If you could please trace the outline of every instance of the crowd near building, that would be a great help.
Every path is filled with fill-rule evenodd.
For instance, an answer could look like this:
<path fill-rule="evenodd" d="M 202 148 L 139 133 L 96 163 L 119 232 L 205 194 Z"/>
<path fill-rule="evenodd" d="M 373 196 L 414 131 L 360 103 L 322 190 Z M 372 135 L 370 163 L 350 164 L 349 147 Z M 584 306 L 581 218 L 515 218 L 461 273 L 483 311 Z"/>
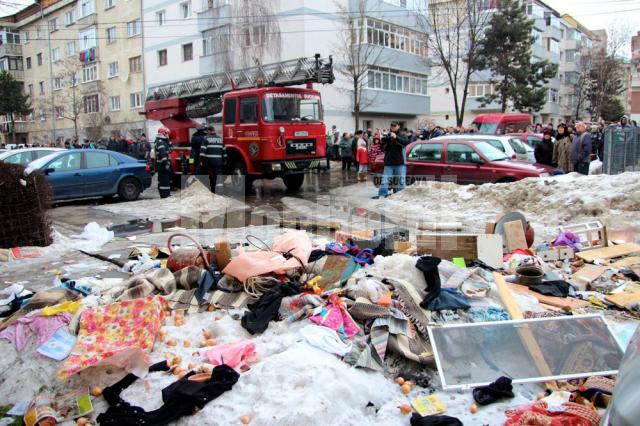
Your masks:
<path fill-rule="evenodd" d="M 41 0 L 0 20 L 0 70 L 6 70 L 22 83 L 25 93 L 30 94 L 33 111 L 30 115 L 16 117 L 15 130 L 7 119 L 1 123 L 4 139 L 14 130 L 19 144 L 49 144 L 74 138 L 102 139 L 114 138 L 137 139 L 143 134 L 154 134 L 160 123 L 147 121 L 143 115 L 146 93 L 155 86 L 208 74 L 320 54 L 334 56 L 337 80 L 334 84 L 316 88 L 322 93 L 324 121 L 341 129 L 384 127 L 393 119 L 403 127 L 418 128 L 429 120 L 444 126 L 455 124 L 450 89 L 440 76 L 431 70 L 426 40 L 428 28 L 424 25 L 429 2 L 413 0 L 270 0 L 256 1 L 222 0 Z M 535 41 L 532 60 L 548 59 L 559 66 L 558 76 L 548 82 L 548 100 L 543 109 L 534 115 L 533 121 L 556 124 L 575 118 L 571 87 L 580 53 L 603 41 L 602 36 L 586 28 L 569 15 L 562 15 L 539 0 L 527 0 L 527 14 L 534 20 Z M 477 72 L 470 86 L 465 121 L 471 122 L 477 114 L 496 111 L 496 104 L 482 106 L 476 99 L 493 90 L 486 72 Z M 349 70 L 354 68 L 346 59 L 347 45 L 367 45 L 367 66 L 356 93 Z M 639 77 L 631 80 L 627 103 L 631 111 L 638 110 Z M 640 40 L 635 40 L 634 45 L 636 58 Z M 487 1 L 487 9 L 495 8 L 495 2 Z"/>

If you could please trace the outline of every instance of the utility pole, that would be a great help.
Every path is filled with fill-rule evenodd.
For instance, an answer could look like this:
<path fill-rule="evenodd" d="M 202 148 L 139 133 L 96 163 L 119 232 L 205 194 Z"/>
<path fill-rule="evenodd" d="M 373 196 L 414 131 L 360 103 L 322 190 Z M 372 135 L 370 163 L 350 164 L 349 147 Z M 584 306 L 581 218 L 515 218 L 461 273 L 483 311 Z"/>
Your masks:
<path fill-rule="evenodd" d="M 56 144 L 56 123 L 55 102 L 53 79 L 52 49 L 51 48 L 51 29 L 47 22 L 45 26 L 47 33 L 48 50 L 49 66 L 49 78 L 50 84 L 51 106 L 51 112 L 52 134 L 51 143 Z M 45 23 L 43 6 L 42 5 L 42 0 L 38 2 L 40 9 L 42 22 Z"/>

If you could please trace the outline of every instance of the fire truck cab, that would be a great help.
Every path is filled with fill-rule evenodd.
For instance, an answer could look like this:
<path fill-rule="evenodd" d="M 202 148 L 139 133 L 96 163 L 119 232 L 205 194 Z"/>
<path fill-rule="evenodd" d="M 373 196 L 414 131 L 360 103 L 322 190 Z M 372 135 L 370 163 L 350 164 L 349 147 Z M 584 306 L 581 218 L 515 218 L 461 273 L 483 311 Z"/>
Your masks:
<path fill-rule="evenodd" d="M 150 88 L 145 105 L 145 114 L 148 119 L 161 121 L 170 131 L 170 138 L 174 146 L 171 156 L 171 164 L 174 177 L 195 172 L 196 166 L 190 159 L 190 133 L 199 123 L 192 119 L 217 116 L 222 111 L 222 121 L 217 127 L 227 150 L 224 173 L 231 176 L 235 188 L 243 181 L 248 187 L 254 179 L 282 177 L 288 190 L 295 191 L 302 186 L 305 171 L 322 168 L 326 160 L 326 142 L 320 93 L 312 88 L 314 83 L 331 84 L 334 79 L 331 56 L 328 60 L 321 60 L 319 54 L 311 58 L 303 58 L 245 69 L 213 74 Z"/>
<path fill-rule="evenodd" d="M 311 89 L 276 87 L 263 87 L 233 91 L 225 94 L 223 100 L 222 134 L 227 153 L 227 173 L 237 177 L 244 176 L 248 179 L 260 177 L 269 178 L 282 177 L 288 189 L 297 190 L 302 185 L 305 171 L 323 167 L 326 151 L 326 140 L 320 93 Z"/>

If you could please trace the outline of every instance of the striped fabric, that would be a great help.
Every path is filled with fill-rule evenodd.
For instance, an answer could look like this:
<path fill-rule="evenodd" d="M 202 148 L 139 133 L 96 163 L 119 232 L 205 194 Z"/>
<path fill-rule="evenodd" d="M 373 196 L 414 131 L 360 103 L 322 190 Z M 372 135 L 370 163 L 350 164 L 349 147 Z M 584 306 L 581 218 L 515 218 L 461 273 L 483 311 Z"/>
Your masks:
<path fill-rule="evenodd" d="M 256 302 L 258 299 L 254 298 L 243 292 L 229 293 L 221 291 L 210 292 L 205 295 L 205 302 L 199 305 L 195 295 L 197 289 L 190 290 L 178 290 L 172 294 L 165 297 L 171 309 L 183 311 L 190 314 L 203 312 L 207 311 L 211 303 L 218 308 L 227 309 L 236 309 L 245 308 L 248 304 Z"/>

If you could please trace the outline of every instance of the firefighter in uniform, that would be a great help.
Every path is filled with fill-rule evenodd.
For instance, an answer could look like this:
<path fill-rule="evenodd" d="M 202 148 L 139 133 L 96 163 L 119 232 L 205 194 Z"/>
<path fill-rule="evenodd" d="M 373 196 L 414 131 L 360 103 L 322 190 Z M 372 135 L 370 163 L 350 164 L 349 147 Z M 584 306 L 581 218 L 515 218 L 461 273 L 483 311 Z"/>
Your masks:
<path fill-rule="evenodd" d="M 217 175 L 221 174 L 224 161 L 224 147 L 222 138 L 218 136 L 212 126 L 207 126 L 205 139 L 201 147 L 200 157 L 202 169 L 202 173 L 206 173 L 209 175 L 210 187 L 211 192 L 215 192 L 216 183 L 217 179 Z"/>
<path fill-rule="evenodd" d="M 160 198 L 166 198 L 170 195 L 172 174 L 171 167 L 170 157 L 169 155 L 172 150 L 172 145 L 169 138 L 170 133 L 168 129 L 163 127 L 158 130 L 155 142 L 156 169 L 158 173 L 158 187 Z"/>
<path fill-rule="evenodd" d="M 199 174 L 202 172 L 200 164 L 200 157 L 202 146 L 205 140 L 206 134 L 205 135 L 206 127 L 207 126 L 201 125 L 196 126 L 196 131 L 192 136 L 190 144 L 191 149 L 190 154 L 190 158 L 193 162 L 195 166 L 195 174 Z"/>

